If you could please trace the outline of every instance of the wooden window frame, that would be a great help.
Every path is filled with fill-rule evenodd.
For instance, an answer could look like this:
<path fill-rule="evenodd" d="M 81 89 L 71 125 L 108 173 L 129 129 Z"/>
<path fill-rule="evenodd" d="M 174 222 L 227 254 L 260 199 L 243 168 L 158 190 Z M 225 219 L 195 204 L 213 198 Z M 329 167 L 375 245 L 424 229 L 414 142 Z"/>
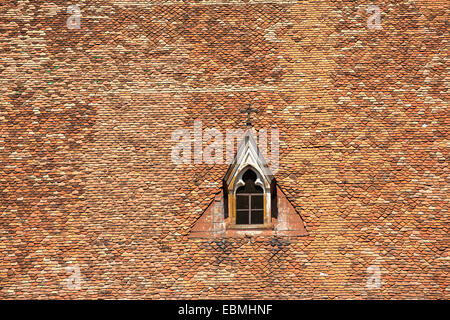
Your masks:
<path fill-rule="evenodd" d="M 263 193 L 257 195 L 263 195 L 263 224 L 236 224 L 236 215 L 237 211 L 236 204 L 236 196 L 240 194 L 235 190 L 229 193 L 228 199 L 229 217 L 229 221 L 226 228 L 233 229 L 273 229 L 270 206 L 271 196 L 270 190 L 268 193 L 263 187 Z"/>
<path fill-rule="evenodd" d="M 260 211 L 262 212 L 263 222 L 264 220 L 264 194 L 265 193 L 262 192 L 258 193 L 237 193 L 236 196 L 247 196 L 248 198 L 248 208 L 246 209 L 237 209 L 237 206 L 236 209 L 236 221 L 238 212 L 248 212 L 248 223 L 246 224 L 240 224 L 236 223 L 236 225 L 240 226 L 251 225 L 261 225 L 260 223 L 256 224 L 257 223 L 251 223 L 252 217 L 252 212 Z M 255 196 L 262 197 L 263 199 L 263 203 L 261 208 L 255 208 L 257 209 L 252 208 L 252 197 L 257 197 Z"/>

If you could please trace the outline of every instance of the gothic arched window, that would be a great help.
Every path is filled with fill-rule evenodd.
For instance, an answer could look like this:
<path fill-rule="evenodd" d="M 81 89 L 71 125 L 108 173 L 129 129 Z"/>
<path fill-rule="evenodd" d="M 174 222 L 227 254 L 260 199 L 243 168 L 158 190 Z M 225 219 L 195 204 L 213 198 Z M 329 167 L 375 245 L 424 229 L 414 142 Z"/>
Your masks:
<path fill-rule="evenodd" d="M 225 202 L 225 214 L 229 219 L 226 227 L 238 229 L 269 229 L 273 227 L 272 222 L 272 199 L 274 183 L 274 179 L 272 174 L 261 154 L 258 149 L 255 141 L 248 130 L 242 142 L 239 147 L 236 156 L 230 166 L 224 178 Z"/>

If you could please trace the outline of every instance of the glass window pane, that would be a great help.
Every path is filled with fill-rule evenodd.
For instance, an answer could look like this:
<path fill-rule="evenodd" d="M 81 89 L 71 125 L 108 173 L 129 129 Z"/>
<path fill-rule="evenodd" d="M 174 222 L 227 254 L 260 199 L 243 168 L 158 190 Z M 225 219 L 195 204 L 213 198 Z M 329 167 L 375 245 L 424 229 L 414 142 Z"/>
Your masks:
<path fill-rule="evenodd" d="M 248 210 L 246 211 L 236 211 L 236 224 L 249 224 L 249 214 Z"/>
<path fill-rule="evenodd" d="M 252 195 L 251 198 L 251 208 L 254 209 L 263 209 L 263 195 Z"/>
<path fill-rule="evenodd" d="M 245 195 L 236 195 L 236 208 L 237 210 L 242 209 L 248 209 L 249 207 L 249 196 Z"/>
<path fill-rule="evenodd" d="M 263 210 L 252 210 L 251 215 L 251 224 L 262 224 L 264 223 L 263 214 Z"/>

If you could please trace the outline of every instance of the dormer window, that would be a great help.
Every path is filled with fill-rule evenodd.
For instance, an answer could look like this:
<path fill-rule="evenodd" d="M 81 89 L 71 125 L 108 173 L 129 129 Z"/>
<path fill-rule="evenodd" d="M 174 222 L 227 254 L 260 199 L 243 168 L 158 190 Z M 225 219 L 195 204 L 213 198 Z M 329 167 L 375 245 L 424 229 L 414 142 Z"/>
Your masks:
<path fill-rule="evenodd" d="M 197 238 L 212 238 L 258 236 L 302 236 L 307 235 L 302 219 L 276 182 L 273 175 L 257 147 L 256 143 L 249 130 L 245 134 L 235 157 L 223 179 L 223 187 L 218 191 L 205 211 L 194 224 L 190 233 L 190 237 Z"/>
<path fill-rule="evenodd" d="M 227 202 L 226 208 L 229 218 L 227 224 L 227 228 L 248 229 L 272 228 L 272 212 L 271 201 L 273 176 L 268 166 L 259 151 L 255 141 L 249 131 L 247 131 L 230 168 L 225 176 L 224 183 Z"/>

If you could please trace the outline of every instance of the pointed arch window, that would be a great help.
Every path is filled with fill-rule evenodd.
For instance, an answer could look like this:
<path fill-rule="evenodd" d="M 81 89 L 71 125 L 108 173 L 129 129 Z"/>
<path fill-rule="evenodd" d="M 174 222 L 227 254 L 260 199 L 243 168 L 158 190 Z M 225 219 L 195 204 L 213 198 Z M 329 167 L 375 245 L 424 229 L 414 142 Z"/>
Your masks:
<path fill-rule="evenodd" d="M 248 130 L 241 144 L 238 149 L 238 152 L 224 178 L 225 214 L 228 218 L 227 225 L 230 228 L 251 229 L 272 228 L 272 195 L 274 195 L 274 179 L 272 174 L 261 154 L 258 149 L 255 141 Z"/>
<path fill-rule="evenodd" d="M 227 199 L 228 199 L 229 227 L 234 228 L 272 228 L 271 220 L 272 216 L 271 211 L 271 186 L 270 179 L 253 166 L 248 164 L 244 168 L 236 172 L 234 177 L 228 186 Z"/>

